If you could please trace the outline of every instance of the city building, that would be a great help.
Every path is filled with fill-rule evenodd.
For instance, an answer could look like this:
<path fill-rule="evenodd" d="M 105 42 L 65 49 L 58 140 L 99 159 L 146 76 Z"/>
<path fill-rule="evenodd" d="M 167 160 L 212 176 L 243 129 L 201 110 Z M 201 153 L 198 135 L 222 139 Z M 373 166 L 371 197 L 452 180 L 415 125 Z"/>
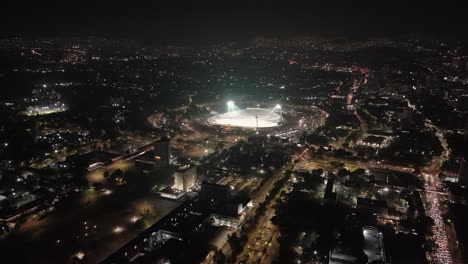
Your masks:
<path fill-rule="evenodd" d="M 188 164 L 175 169 L 174 176 L 174 188 L 178 190 L 184 191 L 188 191 L 189 190 L 196 184 L 197 178 L 197 167 L 190 164 Z"/>
<path fill-rule="evenodd" d="M 367 134 L 360 140 L 357 143 L 359 146 L 375 148 L 385 148 L 389 146 L 393 139 L 389 136 L 375 135 L 371 134 Z"/>
<path fill-rule="evenodd" d="M 329 178 L 328 180 L 327 178 L 327 182 L 324 194 L 324 203 L 330 204 L 332 205 L 336 204 L 337 197 L 337 193 L 333 191 L 334 187 L 334 180 L 333 178 Z"/>
<path fill-rule="evenodd" d="M 349 253 L 340 248 L 338 248 L 331 251 L 329 257 L 329 264 L 352 264 L 356 263 L 357 259 L 357 258 L 353 256 Z"/>
<path fill-rule="evenodd" d="M 208 213 L 198 210 L 198 199 L 196 196 L 190 197 L 188 195 L 186 200 L 178 207 L 141 233 L 135 238 L 119 249 L 101 263 L 201 263 L 208 255 L 213 248 L 221 248 L 226 242 L 233 231 L 239 227 L 239 222 L 238 218 L 212 213 Z"/>
<path fill-rule="evenodd" d="M 387 264 L 392 263 L 387 260 L 384 245 L 383 238 L 383 234 L 376 228 L 372 226 L 364 226 L 362 229 L 363 241 L 362 250 L 365 255 L 364 258 L 368 259 L 364 263 Z M 356 253 L 356 249 L 352 251 L 352 245 L 340 245 L 330 251 L 329 258 L 329 264 L 352 264 L 363 263 L 361 258 L 360 262 L 359 257 Z"/>
<path fill-rule="evenodd" d="M 356 206 L 357 210 L 361 212 L 372 213 L 382 215 L 388 215 L 388 206 L 386 201 L 384 200 L 370 199 L 366 198 L 358 197 Z"/>
<path fill-rule="evenodd" d="M 226 204 L 231 199 L 232 195 L 232 191 L 229 186 L 221 185 L 207 182 L 203 182 L 201 186 L 200 201 L 203 207 L 214 209 L 215 208 Z"/>
<path fill-rule="evenodd" d="M 468 161 L 464 159 L 461 160 L 459 171 L 458 174 L 458 183 L 465 186 L 468 185 Z"/>
<path fill-rule="evenodd" d="M 386 259 L 383 239 L 383 235 L 377 228 L 370 226 L 366 226 L 362 228 L 364 239 L 363 251 L 366 255 L 368 259 L 368 263 L 388 263 Z"/>
<path fill-rule="evenodd" d="M 166 137 L 162 137 L 161 139 L 155 142 L 154 141 L 153 149 L 155 165 L 157 167 L 166 168 L 164 167 L 169 167 L 171 159 L 171 151 L 170 138 Z"/>
<path fill-rule="evenodd" d="M 248 208 L 253 206 L 252 200 L 248 197 L 242 196 L 232 191 L 230 187 L 213 183 L 203 182 L 201 186 L 200 199 L 200 203 L 201 207 L 207 210 L 220 214 L 227 216 L 231 216 L 236 217 Z"/>
<path fill-rule="evenodd" d="M 57 163 L 59 168 L 85 168 L 90 171 L 106 166 L 119 159 L 119 155 L 113 153 L 101 151 L 93 151 L 83 154 L 74 154 L 67 156 L 65 161 Z"/>
<path fill-rule="evenodd" d="M 167 187 L 158 192 L 155 193 L 159 194 L 162 197 L 169 199 L 177 200 L 183 197 L 186 193 L 180 190 L 174 188 L 170 186 L 167 186 Z"/>

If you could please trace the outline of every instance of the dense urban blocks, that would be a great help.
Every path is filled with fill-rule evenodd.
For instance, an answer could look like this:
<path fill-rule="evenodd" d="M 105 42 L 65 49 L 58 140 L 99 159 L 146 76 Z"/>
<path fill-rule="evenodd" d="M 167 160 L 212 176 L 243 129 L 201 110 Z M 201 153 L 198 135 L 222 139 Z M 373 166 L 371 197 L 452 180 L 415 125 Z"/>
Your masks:
<path fill-rule="evenodd" d="M 0 245 L 4 262 L 25 263 L 245 263 L 378 263 L 383 264 L 468 263 L 466 222 L 468 189 L 468 131 L 468 51 L 465 44 L 438 39 L 398 38 L 257 38 L 247 42 L 220 42 L 201 46 L 145 43 L 123 39 L 87 38 L 0 38 Z"/>

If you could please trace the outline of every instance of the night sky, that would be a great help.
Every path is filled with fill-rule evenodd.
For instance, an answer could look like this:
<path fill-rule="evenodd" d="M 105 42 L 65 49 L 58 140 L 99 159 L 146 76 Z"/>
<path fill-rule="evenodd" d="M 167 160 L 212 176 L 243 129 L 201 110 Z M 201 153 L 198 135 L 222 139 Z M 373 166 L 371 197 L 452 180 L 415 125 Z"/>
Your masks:
<path fill-rule="evenodd" d="M 22 1 L 7 4 L 3 3 L 0 34 L 7 36 L 82 36 L 95 35 L 100 36 L 133 38 L 152 41 L 165 40 L 194 42 L 202 40 L 237 40 L 259 35 L 286 37 L 298 35 L 324 35 L 354 37 L 358 38 L 365 37 L 402 36 L 413 33 L 433 37 L 455 37 L 459 39 L 466 39 L 465 20 L 465 10 L 461 3 L 455 4 L 445 1 L 441 5 L 421 4 L 397 4 L 393 2 L 386 4 L 382 1 L 367 2 L 345 1 L 338 2 L 322 1 L 312 1 L 313 5 L 297 4 L 293 1 L 287 1 L 286 6 L 278 4 L 259 4 L 255 5 L 237 1 L 222 5 L 197 1 L 191 4 L 171 1 L 109 1 L 62 1 L 54 3 L 47 1 L 37 1 L 33 4 Z"/>

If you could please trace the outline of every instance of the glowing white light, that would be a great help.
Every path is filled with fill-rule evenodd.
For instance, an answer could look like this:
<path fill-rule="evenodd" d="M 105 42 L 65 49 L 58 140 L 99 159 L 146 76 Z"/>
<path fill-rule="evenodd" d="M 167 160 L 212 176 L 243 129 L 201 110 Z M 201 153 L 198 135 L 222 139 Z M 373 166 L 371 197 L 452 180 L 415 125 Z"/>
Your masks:
<path fill-rule="evenodd" d="M 85 257 L 85 253 L 83 252 L 79 252 L 75 254 L 76 258 L 79 258 L 77 259 L 81 260 Z"/>
<path fill-rule="evenodd" d="M 212 117 L 208 119 L 208 123 L 214 125 L 230 126 L 237 127 L 254 128 L 277 127 L 282 123 L 283 119 L 280 115 L 271 109 L 267 109 L 251 108 L 236 110 L 234 105 L 234 108 L 229 110 L 227 113 L 222 114 Z"/>
<path fill-rule="evenodd" d="M 278 104 L 274 107 L 277 109 L 281 109 L 281 105 Z"/>
<path fill-rule="evenodd" d="M 228 107 L 233 107 L 234 106 L 234 102 L 232 101 L 228 101 L 227 104 Z"/>
<path fill-rule="evenodd" d="M 114 233 L 121 233 L 123 230 L 123 228 L 119 226 L 116 226 L 113 230 Z"/>

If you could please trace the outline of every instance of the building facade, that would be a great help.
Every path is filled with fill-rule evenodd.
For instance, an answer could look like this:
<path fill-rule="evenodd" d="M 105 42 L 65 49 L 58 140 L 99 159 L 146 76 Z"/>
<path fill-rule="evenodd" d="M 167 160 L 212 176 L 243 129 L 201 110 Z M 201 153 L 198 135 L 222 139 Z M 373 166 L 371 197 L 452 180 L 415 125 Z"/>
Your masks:
<path fill-rule="evenodd" d="M 464 159 L 461 160 L 459 171 L 458 174 L 458 183 L 462 185 L 467 186 L 468 184 L 468 161 Z"/>
<path fill-rule="evenodd" d="M 162 137 L 162 138 L 154 143 L 153 148 L 155 164 L 156 167 L 160 167 L 164 168 L 165 167 L 169 167 L 171 158 L 171 150 L 170 139 L 167 137 Z"/>
<path fill-rule="evenodd" d="M 197 167 L 195 166 L 189 165 L 185 165 L 175 170 L 174 175 L 174 188 L 178 190 L 184 191 L 188 191 L 189 190 L 196 184 L 197 178 Z"/>

